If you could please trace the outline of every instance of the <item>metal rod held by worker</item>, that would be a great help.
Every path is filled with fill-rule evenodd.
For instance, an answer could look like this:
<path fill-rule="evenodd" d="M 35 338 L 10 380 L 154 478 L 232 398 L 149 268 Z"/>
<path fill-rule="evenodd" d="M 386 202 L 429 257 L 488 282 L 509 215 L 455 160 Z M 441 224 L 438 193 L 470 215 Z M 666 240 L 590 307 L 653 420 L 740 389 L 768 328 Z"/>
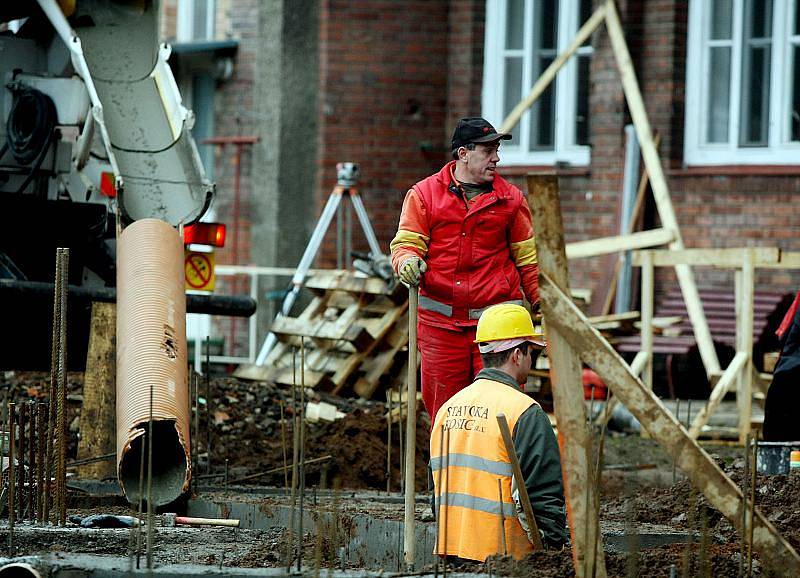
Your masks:
<path fill-rule="evenodd" d="M 409 326 L 407 408 L 405 478 L 404 552 L 406 566 L 410 569 L 414 567 L 415 553 L 415 539 L 414 518 L 415 496 L 416 412 L 417 368 L 417 330 L 418 300 L 419 296 L 417 287 L 409 287 Z"/>
<path fill-rule="evenodd" d="M 535 549 L 542 550 L 543 546 L 537 524 L 533 514 L 533 511 L 529 496 L 526 489 L 525 482 L 513 443 L 511 432 L 504 414 L 500 412 L 496 417 L 511 464 L 514 477 L 516 479 L 519 498 L 522 504 L 523 510 L 529 525 L 531 538 Z"/>

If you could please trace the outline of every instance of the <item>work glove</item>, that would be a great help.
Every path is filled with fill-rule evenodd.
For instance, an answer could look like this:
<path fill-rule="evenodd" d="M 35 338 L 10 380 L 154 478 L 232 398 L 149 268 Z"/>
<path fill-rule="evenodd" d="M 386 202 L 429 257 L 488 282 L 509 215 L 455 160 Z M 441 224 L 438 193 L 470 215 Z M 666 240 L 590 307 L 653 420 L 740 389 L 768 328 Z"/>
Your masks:
<path fill-rule="evenodd" d="M 427 265 L 423 259 L 416 257 L 411 257 L 402 262 L 399 269 L 399 277 L 402 282 L 408 286 L 418 286 L 421 280 L 422 275 L 427 271 Z"/>

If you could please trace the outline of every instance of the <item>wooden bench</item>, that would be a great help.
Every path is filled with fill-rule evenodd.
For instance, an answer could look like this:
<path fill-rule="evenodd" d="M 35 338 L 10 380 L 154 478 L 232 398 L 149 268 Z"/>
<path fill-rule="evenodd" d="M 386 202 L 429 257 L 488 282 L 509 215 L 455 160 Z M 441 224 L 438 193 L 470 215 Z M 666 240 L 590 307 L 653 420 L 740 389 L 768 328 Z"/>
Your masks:
<path fill-rule="evenodd" d="M 709 392 L 710 388 L 698 351 L 692 328 L 680 290 L 676 288 L 665 295 L 655 309 L 655 317 L 681 316 L 681 322 L 670 327 L 668 334 L 655 334 L 653 340 L 654 364 L 659 371 L 654 371 L 654 387 L 666 388 L 668 396 L 701 398 Z M 762 371 L 763 353 L 779 348 L 777 337 L 774 333 L 793 299 L 793 294 L 757 290 L 754 297 L 753 344 L 753 360 L 756 368 Z M 736 329 L 735 304 L 733 291 L 699 290 L 700 296 L 721 366 L 725 367 L 733 357 Z M 614 347 L 622 354 L 634 354 L 642 348 L 639 334 L 615 338 Z"/>

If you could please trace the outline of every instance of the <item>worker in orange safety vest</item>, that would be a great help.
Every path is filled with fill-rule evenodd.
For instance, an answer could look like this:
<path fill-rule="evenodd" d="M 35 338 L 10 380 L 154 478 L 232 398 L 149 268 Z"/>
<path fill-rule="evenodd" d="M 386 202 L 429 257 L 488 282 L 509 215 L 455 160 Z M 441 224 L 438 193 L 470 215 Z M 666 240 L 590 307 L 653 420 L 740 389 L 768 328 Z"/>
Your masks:
<path fill-rule="evenodd" d="M 471 381 L 482 366 L 479 352 L 474 343 L 476 322 L 484 308 L 503 302 L 523 303 L 523 295 L 534 308 L 538 303 L 538 268 L 531 214 L 524 193 L 497 174 L 500 141 L 512 138 L 510 134 L 498 133 L 492 125 L 482 118 L 464 118 L 457 123 L 451 142 L 453 159 L 437 173 L 415 184 L 406 194 L 396 235 L 391 243 L 391 259 L 394 270 L 406 285 L 419 287 L 418 345 L 421 356 L 421 388 L 424 405 L 432 419 L 441 404 Z"/>
<path fill-rule="evenodd" d="M 538 403 L 520 390 L 536 357 L 544 346 L 543 337 L 535 332 L 529 312 L 518 304 L 500 304 L 487 309 L 479 320 L 476 337 L 484 364 L 475 381 L 445 402 L 436 415 L 430 438 L 431 467 L 433 472 L 435 509 L 439 530 L 435 554 L 463 559 L 482 561 L 492 554 L 507 554 L 519 559 L 533 550 L 529 530 L 519 499 L 519 491 L 528 491 L 542 542 L 548 548 L 559 548 L 567 542 L 565 502 L 558 444 L 549 419 Z M 524 480 L 524 487 L 518 487 L 512 475 L 512 466 L 496 418 L 500 412 L 506 416 Z"/>

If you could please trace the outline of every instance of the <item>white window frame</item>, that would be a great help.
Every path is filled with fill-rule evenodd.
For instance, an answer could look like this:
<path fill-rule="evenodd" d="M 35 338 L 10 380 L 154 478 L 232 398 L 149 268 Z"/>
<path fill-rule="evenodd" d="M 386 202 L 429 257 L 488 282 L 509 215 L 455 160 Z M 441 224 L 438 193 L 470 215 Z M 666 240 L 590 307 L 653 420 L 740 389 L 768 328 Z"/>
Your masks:
<path fill-rule="evenodd" d="M 553 79 L 556 87 L 554 149 L 550 151 L 528 151 L 530 111 L 526 112 L 520 120 L 519 131 L 520 138 L 504 142 L 500 153 L 503 165 L 513 166 L 528 165 L 551 165 L 562 163 L 583 167 L 590 163 L 591 146 L 575 145 L 575 120 L 577 100 L 574 96 L 577 89 L 577 58 L 572 57 Z M 482 98 L 482 115 L 499 129 L 503 119 L 503 89 L 505 82 L 505 26 L 507 6 L 506 0 L 486 0 L 486 28 Z M 579 28 L 579 0 L 558 0 L 558 36 L 556 53 L 561 54 L 573 39 Z M 537 79 L 532 77 L 531 65 L 533 34 L 533 3 L 539 0 L 528 0 L 525 7 L 524 48 L 519 51 L 523 58 L 522 97 L 526 95 Z M 577 55 L 591 55 L 594 49 L 590 44 L 579 48 Z M 569 98 L 561 98 L 564 94 L 573 95 Z"/>
<path fill-rule="evenodd" d="M 745 0 L 733 0 L 733 20 L 728 137 L 728 143 L 706 143 L 709 89 L 706 83 L 708 78 L 709 56 L 707 45 L 714 42 L 708 38 L 713 3 L 707 0 L 690 0 L 688 27 L 684 159 L 685 165 L 800 165 L 800 142 L 791 142 L 791 93 L 792 47 L 800 42 L 798 35 L 792 35 L 793 16 L 798 0 L 774 0 L 770 73 L 769 120 L 768 145 L 761 147 L 739 147 L 741 91 L 741 66 Z"/>
<path fill-rule="evenodd" d="M 179 0 L 177 11 L 176 38 L 178 42 L 186 42 L 212 40 L 215 34 L 216 0 L 208 0 L 208 11 L 206 17 L 206 27 L 207 35 L 204 37 L 196 37 L 194 34 L 194 15 L 196 2 L 204 0 Z"/>

